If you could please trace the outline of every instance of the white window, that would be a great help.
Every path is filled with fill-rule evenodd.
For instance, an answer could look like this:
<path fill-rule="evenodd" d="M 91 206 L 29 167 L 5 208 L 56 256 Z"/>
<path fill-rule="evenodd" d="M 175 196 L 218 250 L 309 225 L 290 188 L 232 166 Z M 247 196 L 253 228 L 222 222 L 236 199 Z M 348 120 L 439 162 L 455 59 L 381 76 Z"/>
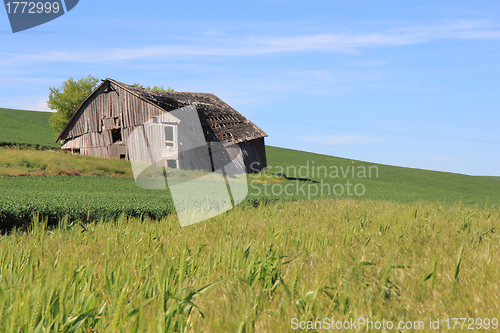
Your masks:
<path fill-rule="evenodd" d="M 176 137 L 177 127 L 174 125 L 167 125 L 164 127 L 165 147 L 170 148 L 176 148 Z"/>

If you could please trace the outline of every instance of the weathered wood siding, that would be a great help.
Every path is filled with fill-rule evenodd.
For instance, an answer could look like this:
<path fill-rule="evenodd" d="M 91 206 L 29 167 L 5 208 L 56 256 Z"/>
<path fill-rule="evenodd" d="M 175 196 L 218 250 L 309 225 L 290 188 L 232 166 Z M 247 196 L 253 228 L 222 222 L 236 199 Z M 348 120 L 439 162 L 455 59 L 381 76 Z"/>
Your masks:
<path fill-rule="evenodd" d="M 257 172 L 267 167 L 267 161 L 266 157 L 265 148 L 264 138 L 260 138 L 252 140 L 243 142 L 238 144 L 243 154 L 243 159 L 246 167 L 247 173 L 252 173 Z"/>
<path fill-rule="evenodd" d="M 140 99 L 118 86 L 111 84 L 105 84 L 100 87 L 93 96 L 82 105 L 82 112 L 79 112 L 73 120 L 65 134 L 62 149 L 80 149 L 80 154 L 106 158 L 110 157 L 115 158 L 124 157 L 128 159 L 127 144 L 127 139 L 130 133 L 137 127 L 154 117 L 165 113 L 162 109 Z M 113 143 L 112 138 L 112 130 L 121 128 L 121 139 L 117 142 Z"/>

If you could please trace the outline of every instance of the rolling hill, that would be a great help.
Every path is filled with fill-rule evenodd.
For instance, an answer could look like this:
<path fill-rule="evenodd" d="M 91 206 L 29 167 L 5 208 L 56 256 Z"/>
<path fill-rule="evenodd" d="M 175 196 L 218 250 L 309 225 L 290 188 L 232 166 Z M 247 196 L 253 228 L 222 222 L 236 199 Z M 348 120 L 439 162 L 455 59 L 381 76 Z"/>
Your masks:
<path fill-rule="evenodd" d="M 0 145 L 21 145 L 38 146 L 48 148 L 60 148 L 60 144 L 54 143 L 55 136 L 53 131 L 49 124 L 50 112 L 46 112 L 30 111 L 10 109 L 0 108 Z"/>
<path fill-rule="evenodd" d="M 264 173 L 248 175 L 249 191 L 246 202 L 253 205 L 263 202 L 320 199 L 356 199 L 410 203 L 417 202 L 437 202 L 447 205 L 463 204 L 469 206 L 500 207 L 500 177 L 483 177 L 383 165 L 289 149 L 267 146 L 268 169 Z M 25 220 L 38 207 L 49 215 L 60 216 L 66 214 L 60 207 L 66 207 L 75 213 L 75 217 L 87 215 L 88 211 L 81 206 L 82 192 L 89 202 L 95 202 L 103 212 L 113 207 L 113 212 L 130 211 L 128 206 L 116 206 L 112 202 L 127 201 L 124 196 L 141 198 L 152 195 L 161 197 L 163 202 L 171 202 L 169 191 L 153 194 L 154 190 L 146 190 L 135 186 L 129 161 L 105 159 L 86 156 L 72 155 L 61 152 L 25 149 L 0 148 L 0 188 L 11 190 L 0 193 L 0 201 L 4 207 L 16 207 L 16 215 Z M 28 111 L 0 109 L 0 141 L 35 146 L 58 147 L 52 143 L 53 132 L 48 123 L 49 113 Z M 122 187 L 123 191 L 110 192 L 105 189 L 110 186 Z M 21 177 L 13 178 L 4 176 L 46 176 L 42 177 Z M 146 215 L 150 208 L 139 212 Z M 5 214 L 13 213 L 9 209 Z"/>
<path fill-rule="evenodd" d="M 500 206 L 500 181 L 500 177 L 475 176 L 385 165 L 365 162 L 306 152 L 267 146 L 268 163 L 271 172 L 280 169 L 274 166 L 290 167 L 290 171 L 297 170 L 308 163 L 310 167 L 309 178 L 314 181 L 335 184 L 344 183 L 349 180 L 352 184 L 363 184 L 366 190 L 363 199 L 394 201 L 401 202 L 430 201 L 453 204 L 461 202 L 468 205 L 472 204 Z M 330 170 L 335 170 L 336 166 L 339 170 L 339 178 L 326 177 L 320 166 L 325 166 Z M 373 167 L 371 177 L 362 178 L 362 173 L 358 175 L 358 170 L 368 169 Z M 313 165 L 316 173 L 313 177 L 311 170 Z M 351 166 L 345 177 L 341 170 L 345 171 Z M 352 167 L 355 167 L 354 178 L 352 172 Z M 320 177 L 316 174 L 320 168 Z M 375 170 L 379 171 L 377 176 Z M 286 177 L 291 177 L 288 173 Z M 351 197 L 356 198 L 356 194 Z"/>

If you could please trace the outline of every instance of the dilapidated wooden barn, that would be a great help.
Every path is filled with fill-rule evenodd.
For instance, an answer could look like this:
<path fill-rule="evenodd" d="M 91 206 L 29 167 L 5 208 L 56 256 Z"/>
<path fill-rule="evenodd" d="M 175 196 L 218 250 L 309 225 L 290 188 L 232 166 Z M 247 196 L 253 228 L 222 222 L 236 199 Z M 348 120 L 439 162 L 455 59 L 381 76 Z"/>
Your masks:
<path fill-rule="evenodd" d="M 196 107 L 203 132 L 206 142 L 236 143 L 242 151 L 243 159 L 247 172 L 257 171 L 267 166 L 265 151 L 264 138 L 267 134 L 245 117 L 211 93 L 157 92 L 125 84 L 108 78 L 104 80 L 87 98 L 80 106 L 56 140 L 61 140 L 62 148 L 81 154 L 99 157 L 129 159 L 127 140 L 132 132 L 154 118 L 175 110 L 191 105 Z M 175 123 L 165 124 L 164 141 L 166 146 L 175 149 L 179 142 Z M 170 167 L 183 167 L 178 161 L 173 160 L 168 163 Z"/>

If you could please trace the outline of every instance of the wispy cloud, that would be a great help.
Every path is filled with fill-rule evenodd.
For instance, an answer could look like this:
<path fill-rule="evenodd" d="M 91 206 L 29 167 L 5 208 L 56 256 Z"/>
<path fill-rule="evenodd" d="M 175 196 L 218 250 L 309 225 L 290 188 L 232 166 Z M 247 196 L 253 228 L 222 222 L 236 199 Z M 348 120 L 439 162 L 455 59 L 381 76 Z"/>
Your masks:
<path fill-rule="evenodd" d="M 463 20 L 444 25 L 406 27 L 386 32 L 378 32 L 343 34 L 326 33 L 301 36 L 239 36 L 226 37 L 216 40 L 211 40 L 209 45 L 203 45 L 203 37 L 196 44 L 188 45 L 169 45 L 150 47 L 113 48 L 94 49 L 90 51 L 77 50 L 70 52 L 53 51 L 30 54 L 6 53 L 0 53 L 1 58 L 14 58 L 18 61 L 38 61 L 53 62 L 57 61 L 76 62 L 107 62 L 173 56 L 248 56 L 292 52 L 326 51 L 331 52 L 359 52 L 360 49 L 378 47 L 391 47 L 424 43 L 445 39 L 500 39 L 500 29 L 484 21 L 471 21 Z"/>
<path fill-rule="evenodd" d="M 47 105 L 47 99 L 42 99 L 31 109 L 39 111 L 45 111 L 54 112 L 54 111 L 50 109 Z"/>
<path fill-rule="evenodd" d="M 352 135 L 336 135 L 332 136 L 310 136 L 302 137 L 301 139 L 308 142 L 313 142 L 317 143 L 321 145 L 340 145 L 363 144 L 367 144 L 377 143 L 381 141 L 380 139 L 372 137 Z"/>

